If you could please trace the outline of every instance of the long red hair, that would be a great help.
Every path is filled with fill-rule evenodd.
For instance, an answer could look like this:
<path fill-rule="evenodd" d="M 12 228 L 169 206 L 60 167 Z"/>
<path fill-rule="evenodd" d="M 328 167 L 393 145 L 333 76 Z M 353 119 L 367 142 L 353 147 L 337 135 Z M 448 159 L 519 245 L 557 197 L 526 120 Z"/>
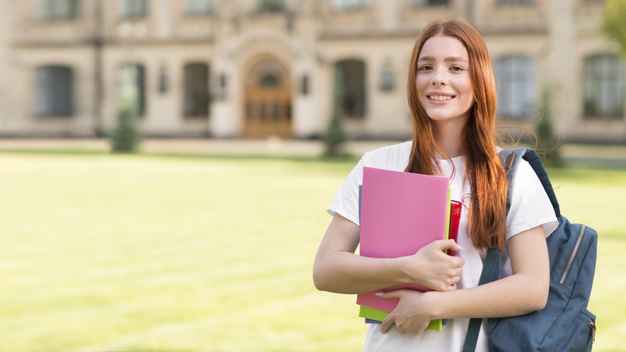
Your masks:
<path fill-rule="evenodd" d="M 458 39 L 466 48 L 469 58 L 469 72 L 472 83 L 475 102 L 471 108 L 470 115 L 463 134 L 462 153 L 466 156 L 465 171 L 471 185 L 471 203 L 469 217 L 468 230 L 474 246 L 478 248 L 496 248 L 502 250 L 506 242 L 506 197 L 508 185 L 505 173 L 497 152 L 496 145 L 499 140 L 495 129 L 496 121 L 497 96 L 495 82 L 486 44 L 477 30 L 465 21 L 454 19 L 434 21 L 422 30 L 416 40 L 413 50 L 408 74 L 407 89 L 408 101 L 412 116 L 413 128 L 413 142 L 409 162 L 405 171 L 424 174 L 442 174 L 436 159 L 435 151 L 439 152 L 446 159 L 451 160 L 436 143 L 433 131 L 433 123 L 419 103 L 415 83 L 417 72 L 417 60 L 425 41 L 438 34 Z"/>

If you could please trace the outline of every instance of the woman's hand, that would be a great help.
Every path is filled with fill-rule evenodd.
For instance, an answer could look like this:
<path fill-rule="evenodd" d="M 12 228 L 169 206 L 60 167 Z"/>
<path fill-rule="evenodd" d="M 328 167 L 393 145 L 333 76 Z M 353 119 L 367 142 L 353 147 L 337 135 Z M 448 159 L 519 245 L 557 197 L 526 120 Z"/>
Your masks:
<path fill-rule="evenodd" d="M 431 320 L 435 319 L 431 311 L 434 307 L 428 301 L 428 293 L 421 292 L 407 289 L 402 290 L 389 291 L 379 296 L 385 299 L 398 299 L 399 301 L 397 306 L 384 320 L 381 325 L 382 332 L 384 333 L 395 327 L 396 331 L 402 334 L 406 333 L 413 334 L 418 334 L 426 330 Z"/>
<path fill-rule="evenodd" d="M 409 282 L 416 283 L 436 291 L 447 291 L 455 289 L 457 284 L 460 280 L 463 266 L 465 262 L 463 258 L 446 254 L 443 250 L 451 250 L 455 252 L 461 251 L 462 247 L 457 244 L 454 240 L 442 240 L 435 241 L 423 247 L 415 254 L 410 256 L 404 257 L 401 266 L 408 278 Z"/>
<path fill-rule="evenodd" d="M 314 263 L 313 276 L 315 286 L 320 290 L 350 294 L 377 291 L 394 286 L 414 283 L 427 287 L 432 290 L 445 291 L 453 290 L 460 277 L 464 260 L 460 257 L 453 257 L 444 253 L 447 248 L 457 252 L 463 249 L 452 240 L 446 240 L 436 241 L 426 246 L 413 255 L 397 258 L 371 258 L 360 256 L 354 253 L 359 243 L 360 227 L 336 213 L 331 222 L 321 243 Z"/>

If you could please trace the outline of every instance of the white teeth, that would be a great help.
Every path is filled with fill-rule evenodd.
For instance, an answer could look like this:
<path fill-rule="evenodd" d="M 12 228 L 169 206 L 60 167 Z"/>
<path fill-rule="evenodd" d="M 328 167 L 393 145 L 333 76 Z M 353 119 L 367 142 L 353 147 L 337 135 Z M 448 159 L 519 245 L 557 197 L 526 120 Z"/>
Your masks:
<path fill-rule="evenodd" d="M 432 95 L 428 97 L 432 100 L 438 101 L 442 101 L 449 100 L 453 98 L 452 96 L 438 95 Z"/>

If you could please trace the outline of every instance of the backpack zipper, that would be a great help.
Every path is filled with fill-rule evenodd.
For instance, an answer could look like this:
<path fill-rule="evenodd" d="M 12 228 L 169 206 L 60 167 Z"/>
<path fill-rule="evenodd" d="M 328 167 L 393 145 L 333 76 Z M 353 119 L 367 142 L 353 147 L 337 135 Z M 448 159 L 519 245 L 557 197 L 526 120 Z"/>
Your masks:
<path fill-rule="evenodd" d="M 574 248 L 569 258 L 564 271 L 561 278 L 559 282 L 561 284 L 563 284 L 570 270 L 573 263 L 573 261 L 579 249 L 582 239 L 586 227 L 585 225 L 581 225 L 581 229 L 579 234 Z"/>
<path fill-rule="evenodd" d="M 594 342 L 595 344 L 596 326 L 595 321 L 591 320 L 588 323 L 588 325 L 591 330 L 592 345 Z"/>

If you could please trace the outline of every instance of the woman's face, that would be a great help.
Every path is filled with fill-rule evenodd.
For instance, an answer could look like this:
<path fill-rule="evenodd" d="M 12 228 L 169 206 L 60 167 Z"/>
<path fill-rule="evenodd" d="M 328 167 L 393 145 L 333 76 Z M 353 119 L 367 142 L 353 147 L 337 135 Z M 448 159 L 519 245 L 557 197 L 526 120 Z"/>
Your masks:
<path fill-rule="evenodd" d="M 419 55 L 417 63 L 416 88 L 419 102 L 426 112 L 430 119 L 437 123 L 447 123 L 452 122 L 465 124 L 469 116 L 469 111 L 474 102 L 473 88 L 469 72 L 469 59 L 467 50 L 459 40 L 453 37 L 438 35 L 426 40 Z"/>

